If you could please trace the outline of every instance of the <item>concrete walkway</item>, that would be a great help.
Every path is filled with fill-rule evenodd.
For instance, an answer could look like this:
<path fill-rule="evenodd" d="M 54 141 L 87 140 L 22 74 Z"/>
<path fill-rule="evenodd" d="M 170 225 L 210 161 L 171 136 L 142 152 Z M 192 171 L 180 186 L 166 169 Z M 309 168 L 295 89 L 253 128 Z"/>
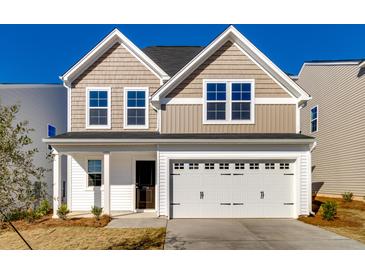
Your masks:
<path fill-rule="evenodd" d="M 292 249 L 307 250 L 352 249 L 365 249 L 365 245 L 361 243 L 336 234 L 314 226 L 306 224 L 296 220 L 282 219 L 174 219 L 168 221 L 167 228 L 167 233 L 165 243 L 165 249 L 216 250 L 246 250 L 250 249 L 263 250 L 287 250 Z"/>

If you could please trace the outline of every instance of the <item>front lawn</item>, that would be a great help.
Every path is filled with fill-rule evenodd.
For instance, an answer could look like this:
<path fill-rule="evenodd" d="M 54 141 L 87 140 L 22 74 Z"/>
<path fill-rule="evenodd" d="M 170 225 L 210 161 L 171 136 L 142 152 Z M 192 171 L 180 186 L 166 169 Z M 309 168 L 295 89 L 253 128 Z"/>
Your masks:
<path fill-rule="evenodd" d="M 313 202 L 313 210 L 316 214 L 315 216 L 307 217 L 300 217 L 299 220 L 309 224 L 318 226 L 343 236 L 357 240 L 365 244 L 365 202 L 359 201 L 345 202 L 341 199 L 330 198 L 320 197 L 316 197 Z M 320 205 L 324 202 L 329 200 L 336 201 L 338 205 L 337 213 L 337 217 L 333 221 L 329 221 L 323 220 L 321 215 L 318 212 Z"/>
<path fill-rule="evenodd" d="M 35 223 L 29 224 L 24 221 L 17 221 L 13 223 L 20 231 L 24 238 L 29 242 L 33 249 L 95 249 L 99 250 L 104 249 L 163 249 L 165 234 L 165 228 L 107 228 L 103 227 L 109 222 L 109 217 L 105 216 L 99 222 L 92 218 L 83 218 L 67 220 L 52 219 L 48 216 L 36 221 Z M 14 231 L 8 227 L 4 226 L 0 230 L 0 249 L 27 249 L 26 246 Z"/>

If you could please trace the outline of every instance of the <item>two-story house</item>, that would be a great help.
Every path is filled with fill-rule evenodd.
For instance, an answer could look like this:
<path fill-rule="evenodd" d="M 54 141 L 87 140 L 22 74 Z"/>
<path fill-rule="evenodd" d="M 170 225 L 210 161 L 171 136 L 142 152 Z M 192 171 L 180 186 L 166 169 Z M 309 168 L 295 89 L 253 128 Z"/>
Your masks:
<path fill-rule="evenodd" d="M 67 205 L 73 211 L 88 211 L 95 205 L 103 208 L 108 215 L 118 211 L 152 211 L 158 216 L 165 216 L 169 218 L 193 218 L 296 217 L 309 214 L 311 210 L 311 149 L 314 143 L 313 138 L 300 134 L 300 106 L 310 99 L 309 95 L 275 65 L 234 27 L 230 26 L 206 47 L 149 47 L 142 50 L 137 47 L 118 30 L 113 31 L 67 72 L 61 77 L 68 90 L 68 133 L 44 140 L 54 148 L 54 212 L 60 204 L 60 155 L 68 155 L 68 182 Z"/>

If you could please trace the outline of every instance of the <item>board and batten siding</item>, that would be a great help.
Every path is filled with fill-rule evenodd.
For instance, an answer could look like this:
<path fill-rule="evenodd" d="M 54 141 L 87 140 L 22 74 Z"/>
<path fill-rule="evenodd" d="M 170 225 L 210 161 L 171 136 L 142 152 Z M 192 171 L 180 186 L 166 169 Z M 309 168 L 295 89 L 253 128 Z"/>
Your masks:
<path fill-rule="evenodd" d="M 123 131 L 124 107 L 123 99 L 124 95 L 124 87 L 149 87 L 149 92 L 151 96 L 160 86 L 160 79 L 149 70 L 120 43 L 116 43 L 76 79 L 72 82 L 71 101 L 71 131 L 87 131 L 85 123 L 86 121 L 86 87 L 111 87 L 111 129 L 98 129 L 102 131 Z M 149 105 L 149 131 L 157 131 L 157 112 Z M 97 131 L 97 129 L 92 129 L 92 131 Z"/>
<path fill-rule="evenodd" d="M 316 138 L 317 145 L 312 154 L 312 166 L 313 190 L 319 189 L 320 194 L 338 195 L 349 191 L 360 197 L 365 196 L 365 113 L 364 109 L 365 101 L 365 79 L 364 70 L 360 70 L 359 65 L 306 65 L 299 76 L 297 83 L 309 93 L 313 99 L 309 101 L 306 107 L 301 110 L 301 127 L 302 133 Z M 314 133 L 310 133 L 310 110 L 314 105 L 318 105 L 318 132 Z"/>
<path fill-rule="evenodd" d="M 255 124 L 203 124 L 202 104 L 190 105 L 170 105 L 164 105 L 161 115 L 161 132 L 164 133 L 296 133 L 296 105 L 286 105 L 272 104 L 268 105 L 260 104 L 255 106 Z"/>
<path fill-rule="evenodd" d="M 255 93 L 256 97 L 263 97 L 267 98 L 272 97 L 278 98 L 279 97 L 288 98 L 291 96 L 284 90 L 264 71 L 258 66 L 248 57 L 234 44 L 232 42 L 228 41 L 202 64 L 191 74 L 185 79 L 170 93 L 165 97 L 172 98 L 202 98 L 203 88 L 203 79 L 255 79 Z"/>

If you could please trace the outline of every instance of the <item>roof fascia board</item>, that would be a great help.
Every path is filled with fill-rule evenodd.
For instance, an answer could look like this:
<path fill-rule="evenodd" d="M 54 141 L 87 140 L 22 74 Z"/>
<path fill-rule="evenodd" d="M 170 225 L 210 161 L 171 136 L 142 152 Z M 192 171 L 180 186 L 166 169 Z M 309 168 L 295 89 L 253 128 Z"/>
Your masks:
<path fill-rule="evenodd" d="M 117 29 L 115 29 L 108 35 L 97 45 L 81 59 L 62 76 L 60 78 L 67 83 L 70 83 L 82 73 L 86 69 L 93 63 L 112 46 L 117 42 L 119 42 L 135 56 L 137 56 L 139 61 L 140 61 L 150 70 L 154 73 L 162 80 L 168 80 L 170 77 L 155 63 L 144 53 L 125 36 Z"/>
<path fill-rule="evenodd" d="M 224 143 L 233 144 L 310 144 L 314 142 L 314 139 L 182 139 L 118 139 L 66 139 L 54 139 L 46 138 L 41 140 L 45 143 L 57 145 L 72 145 L 92 144 L 96 145 L 109 144 L 114 144 L 116 145 L 121 144 L 184 144 L 188 143 L 205 144 L 220 144 Z"/>
<path fill-rule="evenodd" d="M 218 47 L 231 38 L 235 43 L 239 45 L 255 59 L 262 66 L 266 64 L 268 73 L 272 75 L 276 78 L 282 79 L 281 83 L 300 100 L 309 100 L 310 96 L 294 82 L 283 72 L 275 65 L 261 52 L 238 31 L 234 26 L 230 26 L 220 35 L 205 48 L 183 68 L 176 74 L 152 97 L 152 101 L 158 101 L 166 94 L 178 85 L 180 80 L 184 79 L 212 54 L 209 53 L 216 51 Z M 261 59 L 263 63 L 259 62 Z"/>

